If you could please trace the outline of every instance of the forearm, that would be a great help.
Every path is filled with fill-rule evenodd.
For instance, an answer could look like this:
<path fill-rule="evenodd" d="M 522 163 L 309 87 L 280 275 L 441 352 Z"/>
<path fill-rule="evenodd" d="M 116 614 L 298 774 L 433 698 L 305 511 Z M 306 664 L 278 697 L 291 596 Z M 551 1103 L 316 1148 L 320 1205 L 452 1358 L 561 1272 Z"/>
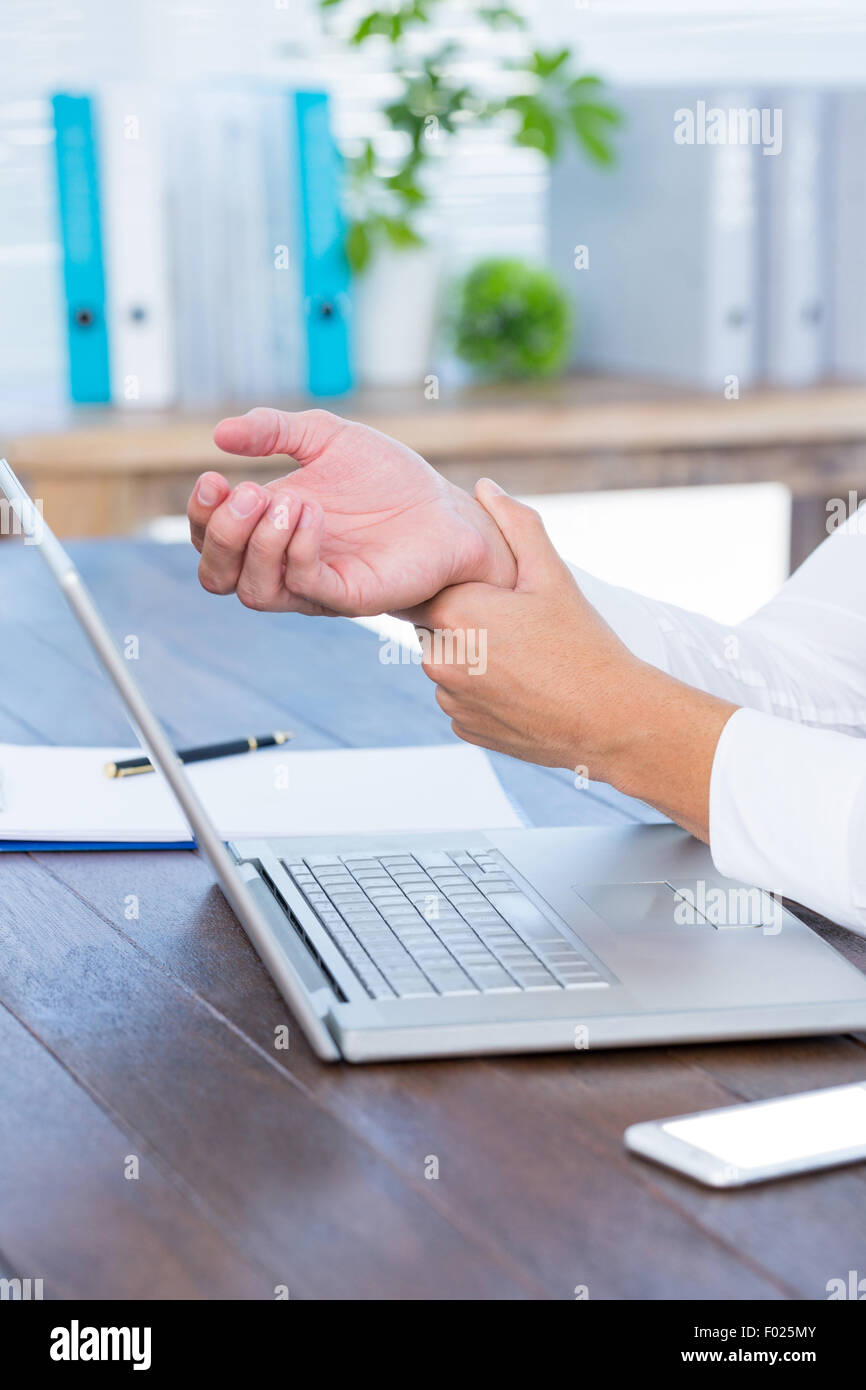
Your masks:
<path fill-rule="evenodd" d="M 639 668 L 618 689 L 616 721 L 599 764 L 600 775 L 624 792 L 652 804 L 709 845 L 715 866 L 722 874 L 789 897 L 862 934 L 866 934 L 866 873 L 862 851 L 866 827 L 866 747 L 862 741 L 833 731 L 813 729 L 719 700 L 638 663 Z"/>
<path fill-rule="evenodd" d="M 861 578 L 866 562 L 866 528 L 851 524 L 833 534 L 762 609 L 741 624 L 725 625 L 705 616 L 608 584 L 574 566 L 569 566 L 584 594 L 633 653 L 688 684 L 739 704 L 817 727 L 866 734 L 866 665 L 860 657 L 866 643 L 866 593 Z"/>
<path fill-rule="evenodd" d="M 699 838 L 709 842 L 711 777 L 716 748 L 725 725 L 738 707 L 714 696 L 694 689 L 643 662 L 633 662 L 625 680 L 621 680 L 602 711 L 607 728 L 599 740 L 598 764 L 589 769 L 590 775 L 610 783 L 624 793 L 651 804 Z"/>
<path fill-rule="evenodd" d="M 730 702 L 822 728 L 866 735 L 866 665 L 858 657 L 866 641 L 866 606 L 862 584 L 850 572 L 852 564 L 866 563 L 866 535 L 842 530 L 833 535 L 767 605 L 741 624 L 723 624 L 712 618 L 603 581 L 571 563 L 569 568 L 585 596 L 633 655 L 690 686 Z M 502 535 L 474 500 L 463 493 L 462 511 L 483 533 L 487 547 L 480 561 L 464 577 L 508 588 L 514 584 L 514 560 Z"/>

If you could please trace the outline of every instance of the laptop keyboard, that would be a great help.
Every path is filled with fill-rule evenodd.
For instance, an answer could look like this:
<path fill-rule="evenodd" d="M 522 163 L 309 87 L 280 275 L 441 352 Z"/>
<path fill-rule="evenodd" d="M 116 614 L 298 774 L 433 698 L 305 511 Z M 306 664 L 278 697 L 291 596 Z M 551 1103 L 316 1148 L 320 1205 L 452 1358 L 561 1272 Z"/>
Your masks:
<path fill-rule="evenodd" d="M 607 982 L 574 944 L 567 940 L 515 883 L 503 862 L 494 851 L 433 851 L 382 855 L 310 855 L 281 862 L 373 999 L 511 993 L 607 986 Z"/>

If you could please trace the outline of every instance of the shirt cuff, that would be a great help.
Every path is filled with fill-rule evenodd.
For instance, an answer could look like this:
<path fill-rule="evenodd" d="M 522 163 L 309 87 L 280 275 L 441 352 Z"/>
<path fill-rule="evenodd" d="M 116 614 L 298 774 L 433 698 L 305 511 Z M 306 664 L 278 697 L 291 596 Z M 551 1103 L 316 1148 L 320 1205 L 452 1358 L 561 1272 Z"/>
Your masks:
<path fill-rule="evenodd" d="M 582 593 L 630 651 L 640 659 L 662 670 L 668 671 L 668 656 L 659 614 L 653 602 L 632 591 L 607 583 L 569 562 L 568 566 Z"/>
<path fill-rule="evenodd" d="M 792 898 L 835 921 L 866 934 L 866 855 L 857 852 L 866 828 L 866 743 L 851 736 L 811 728 L 752 709 L 740 708 L 725 725 L 715 752 L 710 785 L 710 849 L 718 872 Z"/>

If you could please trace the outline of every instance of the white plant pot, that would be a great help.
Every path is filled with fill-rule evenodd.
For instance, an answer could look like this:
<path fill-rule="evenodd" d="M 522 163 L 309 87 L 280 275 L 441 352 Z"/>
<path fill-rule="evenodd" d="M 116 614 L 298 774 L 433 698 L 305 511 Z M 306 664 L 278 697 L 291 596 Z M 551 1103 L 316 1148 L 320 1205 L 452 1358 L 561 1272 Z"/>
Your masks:
<path fill-rule="evenodd" d="M 354 290 L 354 339 L 356 376 L 362 384 L 373 386 L 417 386 L 422 390 L 425 376 L 430 372 L 438 293 L 440 258 L 438 250 L 426 246 L 407 250 L 386 249 L 377 254 L 365 272 L 356 278 Z"/>

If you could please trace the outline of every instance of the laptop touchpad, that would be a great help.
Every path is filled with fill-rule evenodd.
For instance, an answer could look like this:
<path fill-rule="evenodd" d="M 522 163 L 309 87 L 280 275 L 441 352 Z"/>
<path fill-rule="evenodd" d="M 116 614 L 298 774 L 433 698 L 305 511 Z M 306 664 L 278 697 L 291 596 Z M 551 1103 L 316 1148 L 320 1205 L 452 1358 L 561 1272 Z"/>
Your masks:
<path fill-rule="evenodd" d="M 591 885 L 574 885 L 574 892 L 610 927 L 617 930 L 638 930 L 669 929 L 678 924 L 674 909 L 683 901 L 673 887 L 665 881 Z"/>

